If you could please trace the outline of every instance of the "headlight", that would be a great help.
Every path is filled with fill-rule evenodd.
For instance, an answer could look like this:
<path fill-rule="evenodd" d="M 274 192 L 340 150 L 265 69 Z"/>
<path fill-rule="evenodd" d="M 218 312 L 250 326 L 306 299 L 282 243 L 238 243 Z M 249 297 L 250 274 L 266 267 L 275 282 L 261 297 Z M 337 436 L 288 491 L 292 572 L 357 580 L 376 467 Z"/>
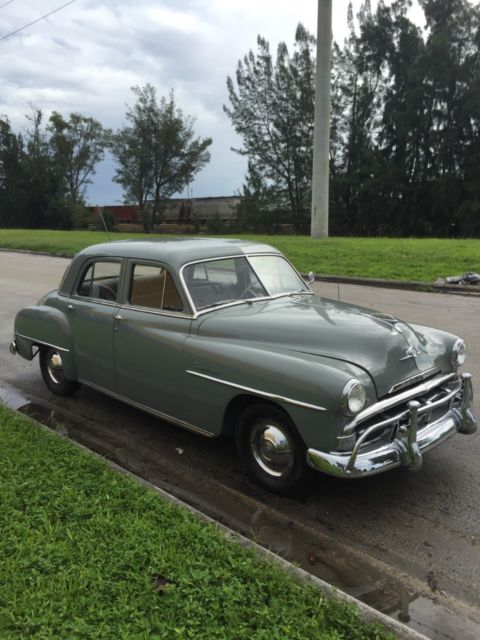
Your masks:
<path fill-rule="evenodd" d="M 347 415 L 354 415 L 360 412 L 363 408 L 365 404 L 366 398 L 365 388 L 358 379 L 351 379 L 345 386 L 342 393 L 341 402 L 343 410 Z"/>
<path fill-rule="evenodd" d="M 467 348 L 465 341 L 461 339 L 457 339 L 453 347 L 451 356 L 452 364 L 455 368 L 464 364 L 465 360 L 466 360 Z"/>

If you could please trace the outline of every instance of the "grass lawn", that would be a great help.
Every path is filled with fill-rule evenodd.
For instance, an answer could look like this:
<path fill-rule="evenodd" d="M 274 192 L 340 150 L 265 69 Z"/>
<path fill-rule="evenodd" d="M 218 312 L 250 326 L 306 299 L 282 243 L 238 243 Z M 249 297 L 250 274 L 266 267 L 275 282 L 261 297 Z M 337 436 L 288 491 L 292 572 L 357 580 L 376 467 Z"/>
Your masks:
<path fill-rule="evenodd" d="M 480 239 L 457 240 L 453 239 L 379 238 L 331 238 L 324 240 L 316 240 L 302 236 L 276 236 L 244 235 L 239 237 L 266 242 L 275 246 L 284 252 L 299 270 L 306 272 L 311 270 L 315 273 L 432 282 L 437 278 L 472 271 L 480 272 Z M 46 252 L 58 252 L 72 255 L 86 246 L 108 240 L 105 232 L 0 229 L 0 248 L 23 249 Z M 140 238 L 141 234 L 112 233 L 112 239 Z"/>
<path fill-rule="evenodd" d="M 102 461 L 78 450 L 75 446 L 47 432 L 24 417 L 0 406 L 0 639 L 7 640 L 31 638 L 49 640 L 205 639 L 324 640 L 380 640 L 389 637 L 380 627 L 364 624 L 353 607 L 324 596 L 314 586 L 300 583 L 274 565 L 260 560 L 253 552 L 225 539 L 213 526 L 197 520 L 192 514 L 160 499 L 156 494 L 108 468 Z"/>

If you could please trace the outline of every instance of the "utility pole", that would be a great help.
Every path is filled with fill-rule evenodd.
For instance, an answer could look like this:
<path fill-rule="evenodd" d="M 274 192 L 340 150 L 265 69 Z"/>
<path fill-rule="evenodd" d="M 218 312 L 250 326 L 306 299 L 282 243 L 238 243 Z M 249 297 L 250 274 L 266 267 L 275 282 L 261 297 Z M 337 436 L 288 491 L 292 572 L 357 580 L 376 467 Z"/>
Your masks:
<path fill-rule="evenodd" d="M 330 95 L 331 73 L 332 21 L 332 0 L 318 0 L 318 18 L 317 41 L 315 104 L 314 137 L 314 147 L 312 177 L 311 238 L 323 238 L 328 237 L 329 197 L 329 158 L 330 136 Z"/>

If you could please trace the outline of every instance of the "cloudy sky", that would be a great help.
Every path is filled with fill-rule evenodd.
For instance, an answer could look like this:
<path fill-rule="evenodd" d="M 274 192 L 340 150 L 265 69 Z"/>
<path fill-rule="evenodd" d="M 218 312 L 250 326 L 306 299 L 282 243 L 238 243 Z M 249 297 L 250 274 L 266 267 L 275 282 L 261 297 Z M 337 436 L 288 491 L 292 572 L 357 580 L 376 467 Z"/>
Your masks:
<path fill-rule="evenodd" d="M 193 186 L 193 197 L 230 195 L 240 189 L 245 171 L 245 160 L 231 151 L 231 147 L 241 145 L 221 107 L 227 102 L 226 77 L 234 73 L 238 59 L 256 45 L 257 33 L 265 36 L 274 47 L 281 39 L 292 44 L 296 25 L 300 21 L 315 33 L 317 0 L 155 0 L 78 0 L 44 20 L 8 38 L 2 37 L 64 4 L 67 0 L 0 0 L 0 114 L 8 116 L 16 131 L 27 126 L 25 115 L 33 106 L 43 109 L 47 117 L 53 109 L 67 115 L 74 111 L 97 118 L 105 127 L 118 128 L 124 120 L 125 106 L 134 102 L 130 87 L 150 82 L 162 96 L 174 89 L 178 105 L 188 114 L 197 117 L 196 130 L 199 135 L 213 137 L 211 162 L 197 177 Z M 109 158 L 99 168 L 87 193 L 90 204 L 110 204 L 122 202 L 121 188 L 112 182 L 113 166 Z M 333 0 L 334 39 L 342 41 L 346 32 L 347 0 Z M 360 0 L 354 0 L 354 5 L 360 6 Z"/>

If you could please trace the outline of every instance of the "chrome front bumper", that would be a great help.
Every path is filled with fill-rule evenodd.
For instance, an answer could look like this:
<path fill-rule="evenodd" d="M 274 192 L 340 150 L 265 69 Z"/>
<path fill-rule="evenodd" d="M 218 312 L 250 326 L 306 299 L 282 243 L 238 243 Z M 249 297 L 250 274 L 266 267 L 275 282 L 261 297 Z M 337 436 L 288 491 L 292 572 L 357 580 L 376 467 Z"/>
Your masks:
<path fill-rule="evenodd" d="M 463 374 L 461 380 L 463 395 L 461 406 L 450 409 L 438 420 L 418 429 L 418 418 L 431 410 L 428 405 L 421 406 L 419 402 L 413 400 L 408 403 L 408 422 L 406 428 L 398 432 L 392 441 L 379 447 L 362 452 L 360 439 L 351 452 L 325 452 L 314 449 L 307 449 L 307 462 L 312 468 L 334 476 L 349 478 L 365 477 L 401 466 L 414 470 L 422 467 L 423 453 L 445 441 L 456 433 L 471 434 L 476 433 L 477 421 L 472 411 L 473 399 L 473 392 L 470 374 Z"/>

